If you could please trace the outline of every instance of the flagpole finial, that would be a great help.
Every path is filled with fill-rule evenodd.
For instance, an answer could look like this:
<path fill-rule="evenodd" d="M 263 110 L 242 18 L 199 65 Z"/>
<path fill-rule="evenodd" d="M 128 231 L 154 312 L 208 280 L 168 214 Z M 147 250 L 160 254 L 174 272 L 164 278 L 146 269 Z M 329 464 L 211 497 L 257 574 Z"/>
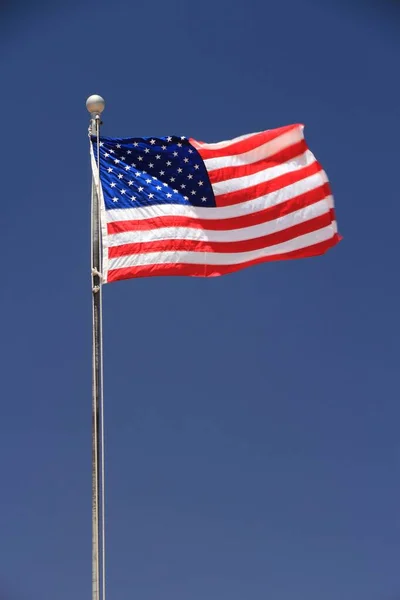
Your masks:
<path fill-rule="evenodd" d="M 86 104 L 87 109 L 92 116 L 100 115 L 104 110 L 105 106 L 105 100 L 99 95 L 92 95 L 87 99 Z"/>

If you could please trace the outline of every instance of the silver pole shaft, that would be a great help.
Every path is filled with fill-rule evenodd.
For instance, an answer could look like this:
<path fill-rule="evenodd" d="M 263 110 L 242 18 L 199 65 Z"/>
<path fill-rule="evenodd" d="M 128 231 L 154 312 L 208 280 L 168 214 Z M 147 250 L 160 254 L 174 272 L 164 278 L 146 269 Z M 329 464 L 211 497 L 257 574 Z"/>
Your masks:
<path fill-rule="evenodd" d="M 93 352 L 92 361 L 92 600 L 100 600 L 102 595 L 104 600 L 104 584 L 103 586 L 103 595 L 100 588 L 100 572 L 104 581 L 104 549 L 103 544 L 104 520 L 104 510 L 102 504 L 104 497 L 102 493 L 103 487 L 102 476 L 103 442 L 103 424 L 101 419 L 103 412 L 102 399 L 102 365 L 103 361 L 102 350 L 102 284 L 100 275 L 101 271 L 101 250 L 99 212 L 99 201 L 94 178 L 92 180 L 91 213 L 92 253 L 91 257 L 92 269 L 92 315 L 93 319 L 92 338 L 92 348 Z M 97 136 L 100 125 L 99 115 L 92 114 L 90 127 L 92 135 Z M 103 558 L 102 565 L 100 556 Z"/>

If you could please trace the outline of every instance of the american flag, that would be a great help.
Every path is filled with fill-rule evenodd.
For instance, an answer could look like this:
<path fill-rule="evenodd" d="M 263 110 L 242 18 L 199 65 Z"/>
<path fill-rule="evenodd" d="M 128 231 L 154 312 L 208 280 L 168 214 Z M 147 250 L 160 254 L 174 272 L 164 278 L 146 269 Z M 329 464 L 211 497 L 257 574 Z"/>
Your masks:
<path fill-rule="evenodd" d="M 203 143 L 190 138 L 176 136 L 120 139 L 101 137 L 99 146 L 101 218 L 103 257 L 103 282 L 146 276 L 177 275 L 208 277 L 222 275 L 263 262 L 322 255 L 339 241 L 331 191 L 326 174 L 306 144 L 302 125 L 297 124 L 247 135 L 219 143 Z M 93 159 L 97 158 L 97 141 L 92 138 Z M 96 160 L 91 160 L 97 178 Z"/>

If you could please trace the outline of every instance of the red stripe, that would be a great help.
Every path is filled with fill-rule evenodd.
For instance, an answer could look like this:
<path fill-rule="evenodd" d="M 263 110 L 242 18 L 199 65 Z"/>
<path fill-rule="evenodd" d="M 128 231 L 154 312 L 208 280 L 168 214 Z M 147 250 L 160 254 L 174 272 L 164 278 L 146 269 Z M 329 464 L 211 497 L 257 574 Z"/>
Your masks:
<path fill-rule="evenodd" d="M 198 147 L 198 143 L 203 143 L 192 139 L 189 140 L 197 150 L 201 156 L 203 160 L 214 158 L 240 154 L 247 152 L 284 134 L 291 130 L 295 130 L 303 126 L 298 124 L 295 124 L 258 133 L 241 141 L 219 148 L 214 149 Z"/>
<path fill-rule="evenodd" d="M 305 153 L 308 148 L 305 139 L 282 150 L 270 156 L 265 157 L 259 161 L 249 164 L 245 164 L 238 166 L 231 166 L 213 170 L 208 172 L 211 183 L 216 183 L 239 177 L 251 175 L 265 169 L 280 165 Z"/>
<path fill-rule="evenodd" d="M 332 238 L 323 242 L 298 250 L 268 257 L 264 257 L 236 265 L 213 265 L 179 264 L 163 264 L 147 265 L 110 270 L 107 279 L 108 282 L 140 277 L 163 276 L 181 276 L 204 277 L 211 277 L 220 276 L 241 270 L 260 263 L 303 258 L 318 256 L 324 254 L 331 248 L 337 244 L 341 239 L 339 235 L 335 234 Z"/>
<path fill-rule="evenodd" d="M 219 230 L 224 231 L 249 227 L 263 223 L 268 222 L 306 207 L 324 199 L 331 194 L 329 185 L 326 183 L 317 188 L 295 197 L 287 201 L 256 212 L 236 217 L 224 219 L 197 219 L 193 217 L 177 216 L 162 216 L 148 219 L 123 221 L 108 223 L 107 228 L 109 235 L 113 234 L 131 231 L 145 231 L 159 228 L 176 227 L 181 227 L 217 231 Z"/>
<path fill-rule="evenodd" d="M 166 252 L 170 251 L 183 252 L 233 253 L 253 251 L 258 250 L 279 244 L 323 228 L 329 226 L 332 222 L 330 211 L 313 219 L 312 219 L 273 233 L 255 238 L 240 241 L 216 242 L 185 239 L 171 239 L 132 243 L 109 247 L 108 254 L 110 259 L 122 256 L 145 254 L 153 252 Z"/>
<path fill-rule="evenodd" d="M 258 198 L 278 190 L 302 180 L 323 170 L 316 160 L 310 165 L 282 175 L 265 182 L 261 183 L 236 191 L 224 194 L 216 195 L 216 202 L 218 207 L 229 206 Z"/>

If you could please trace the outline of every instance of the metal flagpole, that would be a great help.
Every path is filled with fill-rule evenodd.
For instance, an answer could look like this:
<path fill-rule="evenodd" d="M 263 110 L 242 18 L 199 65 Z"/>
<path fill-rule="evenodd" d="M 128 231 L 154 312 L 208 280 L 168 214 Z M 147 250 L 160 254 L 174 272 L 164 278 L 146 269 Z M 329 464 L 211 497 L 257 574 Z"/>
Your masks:
<path fill-rule="evenodd" d="M 104 420 L 103 397 L 103 358 L 102 335 L 102 312 L 101 237 L 99 184 L 93 174 L 92 180 L 91 203 L 91 265 L 92 287 L 92 432 L 92 600 L 105 600 L 105 556 L 104 471 Z M 87 108 L 90 113 L 90 122 L 89 133 L 99 141 L 101 120 L 101 114 L 104 110 L 105 102 L 100 96 L 95 95 L 89 97 L 86 103 Z M 97 156 L 92 157 L 92 161 L 96 162 L 99 168 L 99 143 L 97 143 Z"/>

